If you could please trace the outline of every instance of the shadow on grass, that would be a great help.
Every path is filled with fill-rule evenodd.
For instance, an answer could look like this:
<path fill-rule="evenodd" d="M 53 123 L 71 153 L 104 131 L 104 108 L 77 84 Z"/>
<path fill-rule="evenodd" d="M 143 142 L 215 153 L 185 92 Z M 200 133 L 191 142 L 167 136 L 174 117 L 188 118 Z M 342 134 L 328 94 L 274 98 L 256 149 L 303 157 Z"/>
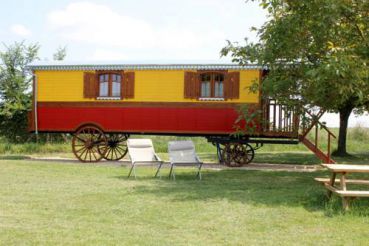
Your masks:
<path fill-rule="evenodd" d="M 22 160 L 31 159 L 30 157 L 22 155 L 0 155 L 0 160 Z"/>
<path fill-rule="evenodd" d="M 326 191 L 322 186 L 314 181 L 314 177 L 321 176 L 326 176 L 329 174 L 322 172 L 308 173 L 286 172 L 226 170 L 216 171 L 203 171 L 203 181 L 197 180 L 195 176 L 195 170 L 191 171 L 178 170 L 176 173 L 176 181 L 170 180 L 165 176 L 161 179 L 157 179 L 155 185 L 142 185 L 138 184 L 134 190 L 138 193 L 156 195 L 177 202 L 192 200 L 202 200 L 206 201 L 221 200 L 230 200 L 258 206 L 279 207 L 303 207 L 309 211 L 322 211 L 327 216 L 331 216 L 343 213 L 341 199 L 335 197 L 332 200 L 328 201 L 325 195 Z M 369 203 L 368 199 L 358 199 L 352 202 L 352 208 L 349 213 L 362 216 L 369 216 Z M 139 177 L 134 181 L 154 179 L 153 177 Z M 130 180 L 125 177 L 121 176 L 119 178 Z"/>
<path fill-rule="evenodd" d="M 294 164 L 309 165 L 313 165 L 321 163 L 321 162 L 314 154 L 307 152 L 256 152 L 255 157 L 256 158 L 252 161 L 255 163 L 260 163 L 281 164 Z"/>
<path fill-rule="evenodd" d="M 320 164 L 321 162 L 313 153 L 307 152 L 256 152 L 255 156 L 254 163 L 260 163 L 283 164 L 296 164 L 309 165 Z M 369 164 L 369 155 L 368 151 L 363 153 L 353 153 L 352 155 L 345 157 L 332 157 L 337 163 L 354 164 Z"/>
<path fill-rule="evenodd" d="M 365 152 L 367 153 L 353 153 L 352 155 L 345 157 L 333 157 L 337 162 L 338 163 L 355 164 L 369 164 L 369 153 Z"/>

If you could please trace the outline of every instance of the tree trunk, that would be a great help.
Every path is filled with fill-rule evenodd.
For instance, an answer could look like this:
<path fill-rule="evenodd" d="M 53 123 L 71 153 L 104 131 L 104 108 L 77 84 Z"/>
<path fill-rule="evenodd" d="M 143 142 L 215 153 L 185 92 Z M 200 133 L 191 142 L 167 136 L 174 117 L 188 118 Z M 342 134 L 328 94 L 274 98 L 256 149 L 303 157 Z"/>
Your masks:
<path fill-rule="evenodd" d="M 347 104 L 347 106 L 339 110 L 340 119 L 340 123 L 338 141 L 338 145 L 337 150 L 333 153 L 332 154 L 336 156 L 346 156 L 348 155 L 346 147 L 347 134 L 347 130 L 349 117 L 353 109 L 351 105 L 349 107 Z"/>

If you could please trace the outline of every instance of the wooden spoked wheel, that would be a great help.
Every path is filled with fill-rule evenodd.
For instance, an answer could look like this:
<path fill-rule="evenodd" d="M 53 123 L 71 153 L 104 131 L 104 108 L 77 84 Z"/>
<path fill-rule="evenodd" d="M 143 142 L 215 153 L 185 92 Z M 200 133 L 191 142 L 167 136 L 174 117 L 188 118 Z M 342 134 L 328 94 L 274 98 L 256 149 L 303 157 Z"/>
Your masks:
<path fill-rule="evenodd" d="M 72 147 L 74 155 L 82 162 L 97 162 L 101 160 L 104 156 L 107 150 L 107 145 L 108 141 L 105 135 L 101 129 L 95 126 L 91 125 L 80 127 L 77 131 L 73 136 L 72 141 Z"/>
<path fill-rule="evenodd" d="M 244 144 L 245 151 L 244 160 L 243 159 L 244 164 L 248 164 L 251 163 L 254 158 L 255 154 L 254 148 L 250 145 L 248 144 Z"/>
<path fill-rule="evenodd" d="M 107 150 L 104 155 L 103 158 L 110 161 L 117 161 L 121 159 L 126 155 L 128 150 L 127 143 L 128 135 L 126 134 L 108 134 L 107 137 Z"/>
<path fill-rule="evenodd" d="M 239 167 L 245 164 L 249 164 L 253 159 L 254 157 L 254 149 L 248 144 L 230 143 L 225 145 L 224 151 L 222 151 L 222 155 L 224 163 L 224 164 L 230 167 Z"/>

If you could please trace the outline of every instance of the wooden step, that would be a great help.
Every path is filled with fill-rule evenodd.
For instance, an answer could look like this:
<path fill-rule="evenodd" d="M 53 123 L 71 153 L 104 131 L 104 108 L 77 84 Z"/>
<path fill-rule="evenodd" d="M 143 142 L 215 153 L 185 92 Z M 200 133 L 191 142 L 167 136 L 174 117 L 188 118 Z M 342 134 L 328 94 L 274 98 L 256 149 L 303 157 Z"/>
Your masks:
<path fill-rule="evenodd" d="M 331 159 L 329 161 L 327 154 L 323 153 L 320 149 L 316 148 L 314 144 L 309 140 L 306 138 L 302 137 L 301 139 L 300 137 L 300 141 L 309 149 L 321 160 L 325 163 L 335 164 L 335 161 Z"/>
<path fill-rule="evenodd" d="M 324 184 L 327 189 L 338 195 L 342 197 L 369 197 L 369 191 L 359 191 L 345 190 L 347 191 L 340 190 L 334 187 L 329 184 L 326 183 Z"/>
<path fill-rule="evenodd" d="M 365 185 L 369 185 L 369 180 L 363 180 L 351 179 L 347 179 L 345 182 L 348 184 L 354 184 Z M 323 183 L 328 183 L 329 185 L 330 179 L 330 178 L 314 178 L 315 181 Z M 340 179 L 336 179 L 335 182 L 336 183 L 340 183 Z"/>

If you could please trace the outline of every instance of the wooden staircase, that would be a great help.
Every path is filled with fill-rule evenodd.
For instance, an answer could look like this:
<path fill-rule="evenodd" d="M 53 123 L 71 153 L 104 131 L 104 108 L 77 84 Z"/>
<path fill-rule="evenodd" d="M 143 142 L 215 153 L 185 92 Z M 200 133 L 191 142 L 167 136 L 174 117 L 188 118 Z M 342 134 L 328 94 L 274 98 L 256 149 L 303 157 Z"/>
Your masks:
<path fill-rule="evenodd" d="M 309 149 L 321 160 L 325 163 L 333 164 L 336 162 L 330 157 L 330 153 L 325 153 L 314 145 L 311 141 L 306 138 L 302 138 L 300 141 Z"/>
<path fill-rule="evenodd" d="M 301 133 L 299 133 L 299 141 L 301 142 L 319 158 L 323 163 L 334 164 L 335 162 L 331 157 L 331 139 L 336 137 L 326 126 L 319 121 L 325 112 L 321 110 L 316 114 L 314 114 L 309 111 L 308 110 L 304 116 L 304 122 L 302 122 L 302 126 Z M 320 150 L 318 139 L 319 141 L 319 128 L 324 129 L 327 134 L 327 150 L 325 153 L 321 148 Z M 313 135 L 313 140 L 308 140 L 308 134 L 315 128 L 315 132 Z"/>
<path fill-rule="evenodd" d="M 288 107 L 285 105 L 278 103 L 278 101 L 274 99 L 263 99 L 262 114 L 263 123 L 261 135 L 265 137 L 286 138 L 295 139 L 302 143 L 310 150 L 321 160 L 325 163 L 335 163 L 335 161 L 331 159 L 331 139 L 336 137 L 324 124 L 319 121 L 325 112 L 324 109 L 314 113 L 312 111 L 306 110 L 302 113 L 294 107 Z M 319 144 L 319 128 L 323 129 L 328 134 L 326 152 L 322 150 Z M 308 134 L 313 131 L 314 131 L 314 134 Z"/>

